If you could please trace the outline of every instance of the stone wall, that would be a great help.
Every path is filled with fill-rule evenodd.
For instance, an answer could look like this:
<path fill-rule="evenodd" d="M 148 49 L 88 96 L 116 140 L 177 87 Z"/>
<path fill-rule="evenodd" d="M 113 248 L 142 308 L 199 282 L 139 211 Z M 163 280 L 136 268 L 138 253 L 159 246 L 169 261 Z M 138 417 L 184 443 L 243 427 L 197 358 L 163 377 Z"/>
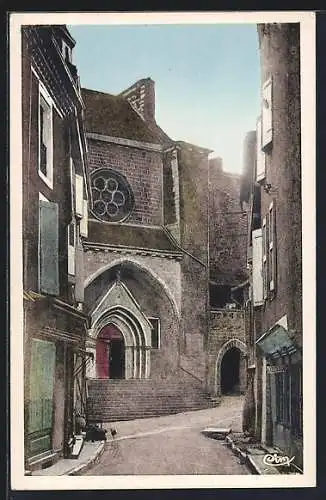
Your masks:
<path fill-rule="evenodd" d="M 139 149 L 132 147 L 119 145 L 103 141 L 96 140 L 88 138 L 88 146 L 89 170 L 90 174 L 95 170 L 99 168 L 109 168 L 117 171 L 124 175 L 129 183 L 134 195 L 135 202 L 133 211 L 128 218 L 128 222 L 143 224 L 158 225 L 163 224 L 163 165 L 162 154 L 159 152 Z"/>
<path fill-rule="evenodd" d="M 244 392 L 246 388 L 246 363 L 245 358 L 247 351 L 245 341 L 245 330 L 244 311 L 240 310 L 231 311 L 223 309 L 210 312 L 210 325 L 207 350 L 208 354 L 207 381 L 208 389 L 212 395 L 221 394 L 220 381 L 220 372 L 223 356 L 227 351 L 233 347 L 237 348 L 241 351 L 240 366 L 240 392 Z"/>
<path fill-rule="evenodd" d="M 247 214 L 241 210 L 240 203 L 240 175 L 230 173 L 223 170 L 221 158 L 214 158 L 209 161 L 209 251 L 210 279 L 221 286 L 226 284 L 237 285 L 244 281 L 247 277 L 246 262 L 247 218 Z"/>

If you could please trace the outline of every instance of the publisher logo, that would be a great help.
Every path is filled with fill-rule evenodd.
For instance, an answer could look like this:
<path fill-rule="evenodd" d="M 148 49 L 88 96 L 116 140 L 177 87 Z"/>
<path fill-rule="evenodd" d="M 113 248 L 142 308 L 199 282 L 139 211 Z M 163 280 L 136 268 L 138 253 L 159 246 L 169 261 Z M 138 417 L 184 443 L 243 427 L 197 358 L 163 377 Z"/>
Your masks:
<path fill-rule="evenodd" d="M 263 459 L 264 464 L 267 465 L 276 467 L 281 466 L 286 466 L 284 465 L 290 466 L 291 462 L 294 460 L 295 456 L 294 455 L 291 459 L 287 456 L 283 456 L 276 454 L 278 453 L 275 453 L 271 454 L 266 454 Z"/>

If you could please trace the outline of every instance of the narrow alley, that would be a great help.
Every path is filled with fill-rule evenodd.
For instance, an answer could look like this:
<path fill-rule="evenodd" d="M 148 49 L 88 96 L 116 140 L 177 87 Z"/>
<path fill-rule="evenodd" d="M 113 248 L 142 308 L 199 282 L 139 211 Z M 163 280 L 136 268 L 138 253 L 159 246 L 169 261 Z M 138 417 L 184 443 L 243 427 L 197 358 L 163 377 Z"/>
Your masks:
<path fill-rule="evenodd" d="M 109 430 L 113 426 L 118 432 L 114 439 L 108 431 L 108 439 L 105 450 L 98 463 L 88 470 L 85 475 L 97 476 L 114 475 L 164 475 L 175 474 L 180 475 L 195 474 L 236 475 L 251 474 L 246 466 L 240 463 L 238 458 L 225 446 L 224 441 L 217 440 L 206 437 L 200 432 L 207 426 L 231 427 L 233 431 L 241 431 L 241 412 L 243 401 L 242 397 L 231 396 L 224 398 L 220 406 L 212 409 L 196 411 L 174 415 L 154 418 L 111 423 L 103 426 Z"/>

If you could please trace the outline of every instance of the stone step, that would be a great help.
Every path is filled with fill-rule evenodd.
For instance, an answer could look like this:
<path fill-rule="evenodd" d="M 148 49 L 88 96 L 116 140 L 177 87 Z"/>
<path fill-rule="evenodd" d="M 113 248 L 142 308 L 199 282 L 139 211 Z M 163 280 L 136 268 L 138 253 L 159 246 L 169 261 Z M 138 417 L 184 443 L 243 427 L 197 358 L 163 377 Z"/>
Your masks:
<path fill-rule="evenodd" d="M 88 381 L 87 417 L 89 421 L 102 421 L 129 420 L 137 418 L 154 417 L 215 407 L 216 403 L 211 400 L 210 395 L 206 393 L 201 383 L 186 375 L 173 379 L 158 380 L 152 379 L 135 379 L 127 380 L 93 379 Z"/>

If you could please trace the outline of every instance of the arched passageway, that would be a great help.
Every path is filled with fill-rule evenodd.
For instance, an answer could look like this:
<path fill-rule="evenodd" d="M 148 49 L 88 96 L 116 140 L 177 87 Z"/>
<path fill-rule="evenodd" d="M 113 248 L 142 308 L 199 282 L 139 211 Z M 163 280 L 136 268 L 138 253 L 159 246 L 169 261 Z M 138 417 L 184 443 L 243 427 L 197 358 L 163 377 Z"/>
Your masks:
<path fill-rule="evenodd" d="M 102 328 L 97 338 L 96 345 L 96 369 L 97 377 L 100 378 L 121 379 L 125 378 L 125 344 L 123 336 L 120 330 L 114 324 L 110 324 Z"/>
<path fill-rule="evenodd" d="M 227 350 L 222 359 L 221 366 L 221 390 L 222 394 L 240 394 L 240 351 L 237 347 L 233 347 Z"/>

